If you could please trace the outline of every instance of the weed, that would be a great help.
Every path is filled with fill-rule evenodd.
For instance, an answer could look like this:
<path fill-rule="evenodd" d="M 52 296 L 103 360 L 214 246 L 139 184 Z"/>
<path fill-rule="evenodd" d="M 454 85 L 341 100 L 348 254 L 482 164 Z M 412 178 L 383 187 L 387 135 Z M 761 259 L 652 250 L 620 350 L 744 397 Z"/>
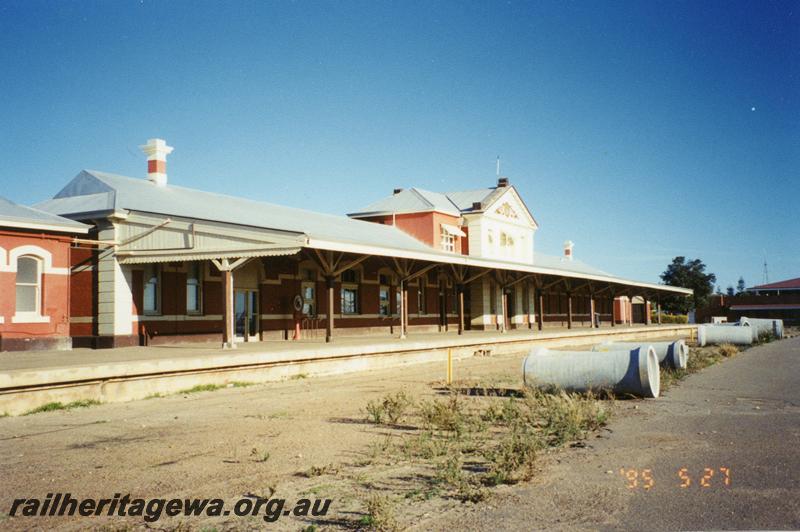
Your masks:
<path fill-rule="evenodd" d="M 402 441 L 401 450 L 406 458 L 421 458 L 427 460 L 446 455 L 452 451 L 452 441 L 444 438 L 438 437 L 429 430 L 427 430 L 415 435 L 407 437 Z"/>
<path fill-rule="evenodd" d="M 251 451 L 251 456 L 254 457 L 254 461 L 259 463 L 263 463 L 268 461 L 270 457 L 270 453 L 268 451 L 260 452 L 257 448 L 253 447 Z"/>
<path fill-rule="evenodd" d="M 719 345 L 718 350 L 720 355 L 726 358 L 729 358 L 739 353 L 739 348 L 735 345 L 726 343 Z"/>
<path fill-rule="evenodd" d="M 360 519 L 359 524 L 373 530 L 384 532 L 400 530 L 396 520 L 394 504 L 389 497 L 375 494 L 369 497 L 365 502 L 366 510 L 366 514 Z"/>
<path fill-rule="evenodd" d="M 388 450 L 392 447 L 392 436 L 386 436 L 381 440 L 377 441 L 373 441 L 369 446 L 371 456 L 373 460 L 377 458 L 382 455 L 386 454 Z"/>
<path fill-rule="evenodd" d="M 238 388 L 242 388 L 252 386 L 256 384 L 257 383 L 245 381 L 234 381 L 230 383 L 229 382 L 228 387 Z"/>
<path fill-rule="evenodd" d="M 309 478 L 314 477 L 325 475 L 334 475 L 338 474 L 338 469 L 332 464 L 320 466 L 312 466 L 304 475 Z"/>
<path fill-rule="evenodd" d="M 163 398 L 164 396 L 162 393 L 158 392 L 147 395 L 144 399 L 146 400 L 158 398 Z"/>
<path fill-rule="evenodd" d="M 423 489 L 421 488 L 415 488 L 405 493 L 404 498 L 414 501 L 418 501 L 429 500 L 434 497 L 438 496 L 440 494 L 440 490 L 435 487 Z"/>
<path fill-rule="evenodd" d="M 427 428 L 441 431 L 452 432 L 456 438 L 460 438 L 464 432 L 473 428 L 480 428 L 475 426 L 480 421 L 480 417 L 476 416 L 470 416 L 465 410 L 463 400 L 460 399 L 458 395 L 453 394 L 447 400 L 434 400 L 421 402 L 419 406 L 419 415 L 423 422 L 423 426 Z"/>
<path fill-rule="evenodd" d="M 304 492 L 310 495 L 319 496 L 324 493 L 329 492 L 333 486 L 330 484 L 320 484 L 314 486 L 310 488 Z"/>
<path fill-rule="evenodd" d="M 178 394 L 188 394 L 202 392 L 211 391 L 215 391 L 220 389 L 224 387 L 224 386 L 216 384 L 203 384 L 201 385 L 197 385 L 191 388 L 179 391 Z"/>
<path fill-rule="evenodd" d="M 93 399 L 89 399 L 87 400 L 78 400 L 66 404 L 59 402 L 51 402 L 40 406 L 24 413 L 23 415 L 28 415 L 45 412 L 60 410 L 68 410 L 78 408 L 83 408 L 101 404 L 101 402 Z"/>
<path fill-rule="evenodd" d="M 489 469 L 482 481 L 489 486 L 506 483 L 514 483 L 520 478 L 527 480 L 533 476 L 536 457 L 538 450 L 544 446 L 541 436 L 529 425 L 522 423 L 517 423 L 503 436 L 500 443 L 484 452 L 484 457 L 489 463 Z"/>
<path fill-rule="evenodd" d="M 290 380 L 299 380 L 306 379 L 308 376 L 308 374 L 304 373 L 300 373 L 290 377 Z"/>
<path fill-rule="evenodd" d="M 394 394 L 387 394 L 381 401 L 369 401 L 366 407 L 367 419 L 376 424 L 384 424 L 384 422 L 395 425 L 401 422 L 404 418 L 409 407 L 412 407 L 412 401 L 402 389 Z"/>

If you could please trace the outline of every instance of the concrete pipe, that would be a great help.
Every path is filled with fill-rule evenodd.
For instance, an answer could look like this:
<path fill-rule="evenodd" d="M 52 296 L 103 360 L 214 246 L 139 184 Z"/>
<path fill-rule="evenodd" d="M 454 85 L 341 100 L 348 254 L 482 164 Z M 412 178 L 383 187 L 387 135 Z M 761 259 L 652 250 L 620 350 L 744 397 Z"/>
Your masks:
<path fill-rule="evenodd" d="M 733 344 L 746 345 L 753 343 L 753 335 L 750 327 L 737 327 L 713 325 L 700 325 L 698 328 L 698 344 L 702 346 L 713 344 L 729 343 Z"/>
<path fill-rule="evenodd" d="M 593 347 L 592 350 L 603 352 L 617 350 L 630 350 L 640 347 L 645 347 L 649 345 L 653 347 L 661 365 L 675 369 L 686 369 L 688 361 L 689 349 L 684 340 L 680 339 L 672 342 L 604 342 Z"/>
<path fill-rule="evenodd" d="M 631 394 L 644 397 L 658 397 L 660 392 L 660 375 L 657 355 L 652 347 L 647 346 L 628 350 L 620 350 L 601 352 L 556 351 L 545 348 L 535 348 L 523 361 L 523 378 L 527 386 L 544 388 L 555 387 L 570 391 L 583 392 L 591 390 L 608 389 L 619 394 Z"/>
<path fill-rule="evenodd" d="M 740 320 L 740 324 L 743 326 L 753 327 L 754 341 L 758 339 L 758 335 L 764 332 L 772 333 L 777 339 L 783 339 L 783 321 L 780 319 L 763 319 L 743 317 Z"/>

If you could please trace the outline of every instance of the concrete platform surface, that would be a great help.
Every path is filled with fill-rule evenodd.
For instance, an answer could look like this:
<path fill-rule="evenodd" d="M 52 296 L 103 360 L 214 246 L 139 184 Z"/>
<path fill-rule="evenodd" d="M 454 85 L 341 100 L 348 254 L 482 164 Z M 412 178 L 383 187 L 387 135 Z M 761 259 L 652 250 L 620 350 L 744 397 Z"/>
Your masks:
<path fill-rule="evenodd" d="M 198 385 L 210 384 L 223 385 L 238 381 L 263 382 L 278 380 L 298 375 L 323 375 L 382 368 L 444 359 L 449 349 L 455 359 L 484 354 L 522 353 L 537 345 L 547 345 L 551 347 L 585 345 L 608 340 L 628 340 L 687 337 L 696 329 L 691 325 L 652 325 L 648 326 L 566 329 L 516 330 L 506 333 L 478 331 L 413 334 L 402 340 L 393 336 L 336 337 L 334 342 L 325 344 L 324 340 L 270 341 L 237 344 L 237 349 L 223 349 L 215 344 L 184 344 L 99 350 L 79 349 L 70 352 L 50 351 L 0 354 L 0 413 L 19 414 L 48 402 L 90 399 L 108 402 L 132 400 L 155 394 L 171 393 Z"/>

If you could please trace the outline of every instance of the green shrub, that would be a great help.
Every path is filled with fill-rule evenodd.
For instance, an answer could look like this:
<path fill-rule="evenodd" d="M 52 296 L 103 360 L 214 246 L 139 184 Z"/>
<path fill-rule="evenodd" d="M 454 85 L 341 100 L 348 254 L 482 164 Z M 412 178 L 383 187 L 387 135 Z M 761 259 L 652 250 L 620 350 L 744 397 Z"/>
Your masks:
<path fill-rule="evenodd" d="M 379 401 L 368 401 L 366 408 L 367 419 L 376 424 L 384 424 L 386 421 L 389 424 L 398 424 L 403 420 L 409 407 L 411 407 L 413 403 L 403 390 L 393 394 L 389 394 Z"/>
<path fill-rule="evenodd" d="M 683 314 L 679 314 L 675 315 L 662 313 L 661 316 L 661 324 L 684 324 L 688 323 L 688 316 Z M 657 313 L 654 310 L 651 314 L 651 319 L 652 323 L 658 323 Z"/>

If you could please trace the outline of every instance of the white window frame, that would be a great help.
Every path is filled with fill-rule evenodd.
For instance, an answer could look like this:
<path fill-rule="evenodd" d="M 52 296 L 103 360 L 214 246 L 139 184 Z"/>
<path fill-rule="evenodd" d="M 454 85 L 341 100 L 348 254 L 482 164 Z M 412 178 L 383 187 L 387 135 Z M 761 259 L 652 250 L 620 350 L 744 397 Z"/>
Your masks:
<path fill-rule="evenodd" d="M 443 225 L 442 225 L 440 229 L 440 243 L 442 251 L 451 252 L 455 252 L 455 237 L 447 231 Z"/>
<path fill-rule="evenodd" d="M 359 270 L 347 270 L 339 277 L 343 279 L 345 273 L 352 271 L 357 282 L 342 282 L 340 290 L 340 311 L 341 315 L 356 315 L 360 314 L 359 295 L 359 289 L 361 277 Z M 345 312 L 345 296 L 344 298 L 345 291 L 353 292 L 354 296 L 353 303 L 354 310 L 351 312 Z"/>
<path fill-rule="evenodd" d="M 162 281 L 162 269 L 160 263 L 154 263 L 150 264 L 146 264 L 143 272 L 142 295 L 142 311 L 144 315 L 161 315 L 162 303 L 161 291 Z M 155 309 L 149 309 L 145 308 L 146 300 L 146 294 L 148 282 L 147 274 L 148 268 L 154 268 L 156 272 L 155 295 Z"/>
<path fill-rule="evenodd" d="M 389 317 L 392 315 L 391 310 L 391 290 L 389 285 L 383 284 L 379 286 L 379 308 L 378 313 L 380 317 Z M 384 297 L 384 293 L 385 295 L 385 300 Z"/>
<path fill-rule="evenodd" d="M 12 316 L 11 323 L 49 323 L 51 317 L 42 315 L 42 304 L 43 294 L 42 287 L 44 263 L 44 258 L 33 255 L 21 255 L 16 258 L 15 268 L 18 274 L 19 268 L 19 261 L 23 259 L 30 259 L 36 264 L 36 283 L 20 283 L 15 277 L 15 314 Z M 16 290 L 17 286 L 31 286 L 35 287 L 35 309 L 32 311 L 22 311 L 18 310 L 16 296 Z"/>
<path fill-rule="evenodd" d="M 186 315 L 203 315 L 203 273 L 204 269 L 201 262 L 198 261 L 186 262 Z M 193 309 L 189 308 L 190 273 L 193 266 L 196 268 L 196 274 L 197 308 Z"/>
<path fill-rule="evenodd" d="M 303 301 L 302 314 L 307 317 L 316 317 L 317 313 L 316 296 L 316 281 L 306 280 L 301 282 L 301 297 Z M 306 297 L 307 289 L 311 289 L 311 298 Z"/>

